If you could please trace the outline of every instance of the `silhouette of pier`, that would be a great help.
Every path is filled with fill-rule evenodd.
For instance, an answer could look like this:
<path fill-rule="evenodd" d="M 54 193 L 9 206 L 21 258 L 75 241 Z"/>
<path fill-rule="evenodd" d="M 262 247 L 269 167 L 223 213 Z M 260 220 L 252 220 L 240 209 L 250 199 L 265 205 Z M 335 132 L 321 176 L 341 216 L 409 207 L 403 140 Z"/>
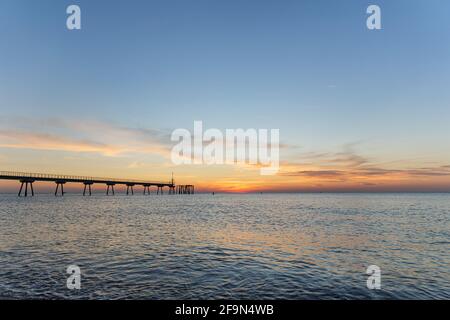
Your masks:
<path fill-rule="evenodd" d="M 143 195 L 150 195 L 150 187 L 156 187 L 156 194 L 163 194 L 163 189 L 168 188 L 168 194 L 194 194 L 194 185 L 175 185 L 172 175 L 172 180 L 167 182 L 161 181 L 155 181 L 109 178 L 104 178 L 81 176 L 35 173 L 0 171 L 0 180 L 18 180 L 21 184 L 18 196 L 22 196 L 22 190 L 23 192 L 23 196 L 27 197 L 29 188 L 31 192 L 31 196 L 35 196 L 33 185 L 36 181 L 51 182 L 56 183 L 55 196 L 59 195 L 64 196 L 64 185 L 67 183 L 80 183 L 84 185 L 83 196 L 92 194 L 91 186 L 94 184 L 102 184 L 106 185 L 106 195 L 115 195 L 114 185 L 125 185 L 127 188 L 126 195 L 134 195 L 134 186 L 143 186 Z"/>

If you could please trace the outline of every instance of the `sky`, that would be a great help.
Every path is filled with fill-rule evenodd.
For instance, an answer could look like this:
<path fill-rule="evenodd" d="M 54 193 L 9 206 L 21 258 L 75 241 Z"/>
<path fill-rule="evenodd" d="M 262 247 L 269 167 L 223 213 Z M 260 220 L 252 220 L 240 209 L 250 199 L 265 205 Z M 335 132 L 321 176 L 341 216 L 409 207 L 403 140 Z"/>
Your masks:
<path fill-rule="evenodd" d="M 0 170 L 163 180 L 168 180 L 173 172 L 177 183 L 195 184 L 200 192 L 303 192 L 366 191 L 382 192 L 421 191 L 450 191 L 450 154 L 449 131 L 450 109 L 450 2 L 443 0 L 352 1 L 182 0 L 175 1 L 113 0 L 66 1 L 62 0 L 1 0 L 0 8 Z M 195 120 L 202 120 L 205 128 L 232 129 L 237 128 L 280 129 L 280 169 L 275 176 L 261 176 L 258 165 L 174 165 L 170 157 L 172 130 L 180 128 L 192 129 Z M 366 28 L 367 8 L 372 3 L 381 7 L 382 30 L 370 30 Z M 74 3 L 81 8 L 82 30 L 68 30 L 66 8 Z M 0 181 L 0 191 L 17 190 L 17 182 Z"/>

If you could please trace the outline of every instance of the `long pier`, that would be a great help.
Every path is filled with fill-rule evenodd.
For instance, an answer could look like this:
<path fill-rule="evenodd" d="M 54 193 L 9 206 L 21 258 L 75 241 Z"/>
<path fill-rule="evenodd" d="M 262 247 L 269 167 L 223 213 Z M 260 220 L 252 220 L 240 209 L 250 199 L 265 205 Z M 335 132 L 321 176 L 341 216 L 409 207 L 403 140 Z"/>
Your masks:
<path fill-rule="evenodd" d="M 18 196 L 22 196 L 22 191 L 24 191 L 23 196 L 28 197 L 28 188 L 30 188 L 31 196 L 34 196 L 34 191 L 33 184 L 37 181 L 52 182 L 56 183 L 55 196 L 59 195 L 64 196 L 64 185 L 67 183 L 81 183 L 84 185 L 83 196 L 92 194 L 91 186 L 94 184 L 102 184 L 106 185 L 106 195 L 115 195 L 114 185 L 125 185 L 127 188 L 126 194 L 129 195 L 129 194 L 134 195 L 134 186 L 142 186 L 144 195 L 150 195 L 150 187 L 155 186 L 157 189 L 157 194 L 163 194 L 163 188 L 168 188 L 169 194 L 194 194 L 194 185 L 175 185 L 173 178 L 170 182 L 158 181 L 152 181 L 128 179 L 104 178 L 81 176 L 35 173 L 0 171 L 0 180 L 18 180 L 21 184 Z"/>

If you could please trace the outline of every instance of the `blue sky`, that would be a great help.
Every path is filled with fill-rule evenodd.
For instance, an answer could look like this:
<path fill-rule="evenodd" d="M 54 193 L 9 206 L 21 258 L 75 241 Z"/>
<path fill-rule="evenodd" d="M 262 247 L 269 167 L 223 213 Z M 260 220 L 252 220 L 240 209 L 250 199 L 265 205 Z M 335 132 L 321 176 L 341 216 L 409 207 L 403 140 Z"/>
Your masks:
<path fill-rule="evenodd" d="M 196 1 L 101 1 L 49 1 L 1 0 L 0 7 L 0 110 L 5 122 L 20 117 L 45 119 L 54 118 L 77 122 L 96 121 L 134 128 L 164 129 L 191 128 L 194 120 L 203 120 L 206 127 L 229 128 L 280 128 L 282 142 L 302 147 L 302 152 L 334 152 L 349 144 L 358 145 L 358 151 L 381 162 L 414 160 L 444 165 L 450 158 L 448 148 L 448 123 L 450 119 L 450 22 L 450 1 Z M 66 7 L 71 4 L 80 5 L 82 12 L 82 31 L 68 31 L 65 26 Z M 371 4 L 380 5 L 382 12 L 382 31 L 369 31 L 366 27 L 366 7 Z M 295 150 L 287 157 L 295 157 Z"/>

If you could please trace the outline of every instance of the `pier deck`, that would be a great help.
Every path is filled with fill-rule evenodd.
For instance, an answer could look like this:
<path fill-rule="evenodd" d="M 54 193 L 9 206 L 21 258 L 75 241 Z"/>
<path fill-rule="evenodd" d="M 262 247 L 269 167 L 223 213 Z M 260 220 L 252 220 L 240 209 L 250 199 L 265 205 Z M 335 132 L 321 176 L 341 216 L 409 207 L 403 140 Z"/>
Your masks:
<path fill-rule="evenodd" d="M 55 195 L 58 195 L 58 191 L 61 190 L 60 194 L 64 196 L 64 184 L 69 183 L 80 183 L 84 184 L 84 190 L 83 195 L 85 195 L 88 187 L 89 196 L 91 193 L 91 186 L 94 184 L 105 184 L 107 187 L 107 195 L 109 195 L 111 190 L 113 196 L 114 194 L 114 185 L 123 185 L 127 186 L 127 195 L 128 193 L 134 194 L 133 186 L 144 186 L 144 194 L 150 194 L 150 187 L 153 186 L 157 187 L 157 194 L 163 194 L 163 188 L 165 187 L 169 188 L 169 194 L 194 194 L 194 185 L 175 185 L 173 179 L 170 181 L 157 181 L 128 179 L 106 178 L 83 176 L 65 175 L 38 173 L 12 172 L 8 171 L 0 171 L 0 180 L 18 180 L 21 184 L 20 190 L 18 195 L 21 196 L 23 188 L 25 185 L 24 196 L 28 196 L 28 186 L 30 186 L 31 195 L 34 196 L 33 183 L 37 181 L 52 182 L 56 183 Z"/>

